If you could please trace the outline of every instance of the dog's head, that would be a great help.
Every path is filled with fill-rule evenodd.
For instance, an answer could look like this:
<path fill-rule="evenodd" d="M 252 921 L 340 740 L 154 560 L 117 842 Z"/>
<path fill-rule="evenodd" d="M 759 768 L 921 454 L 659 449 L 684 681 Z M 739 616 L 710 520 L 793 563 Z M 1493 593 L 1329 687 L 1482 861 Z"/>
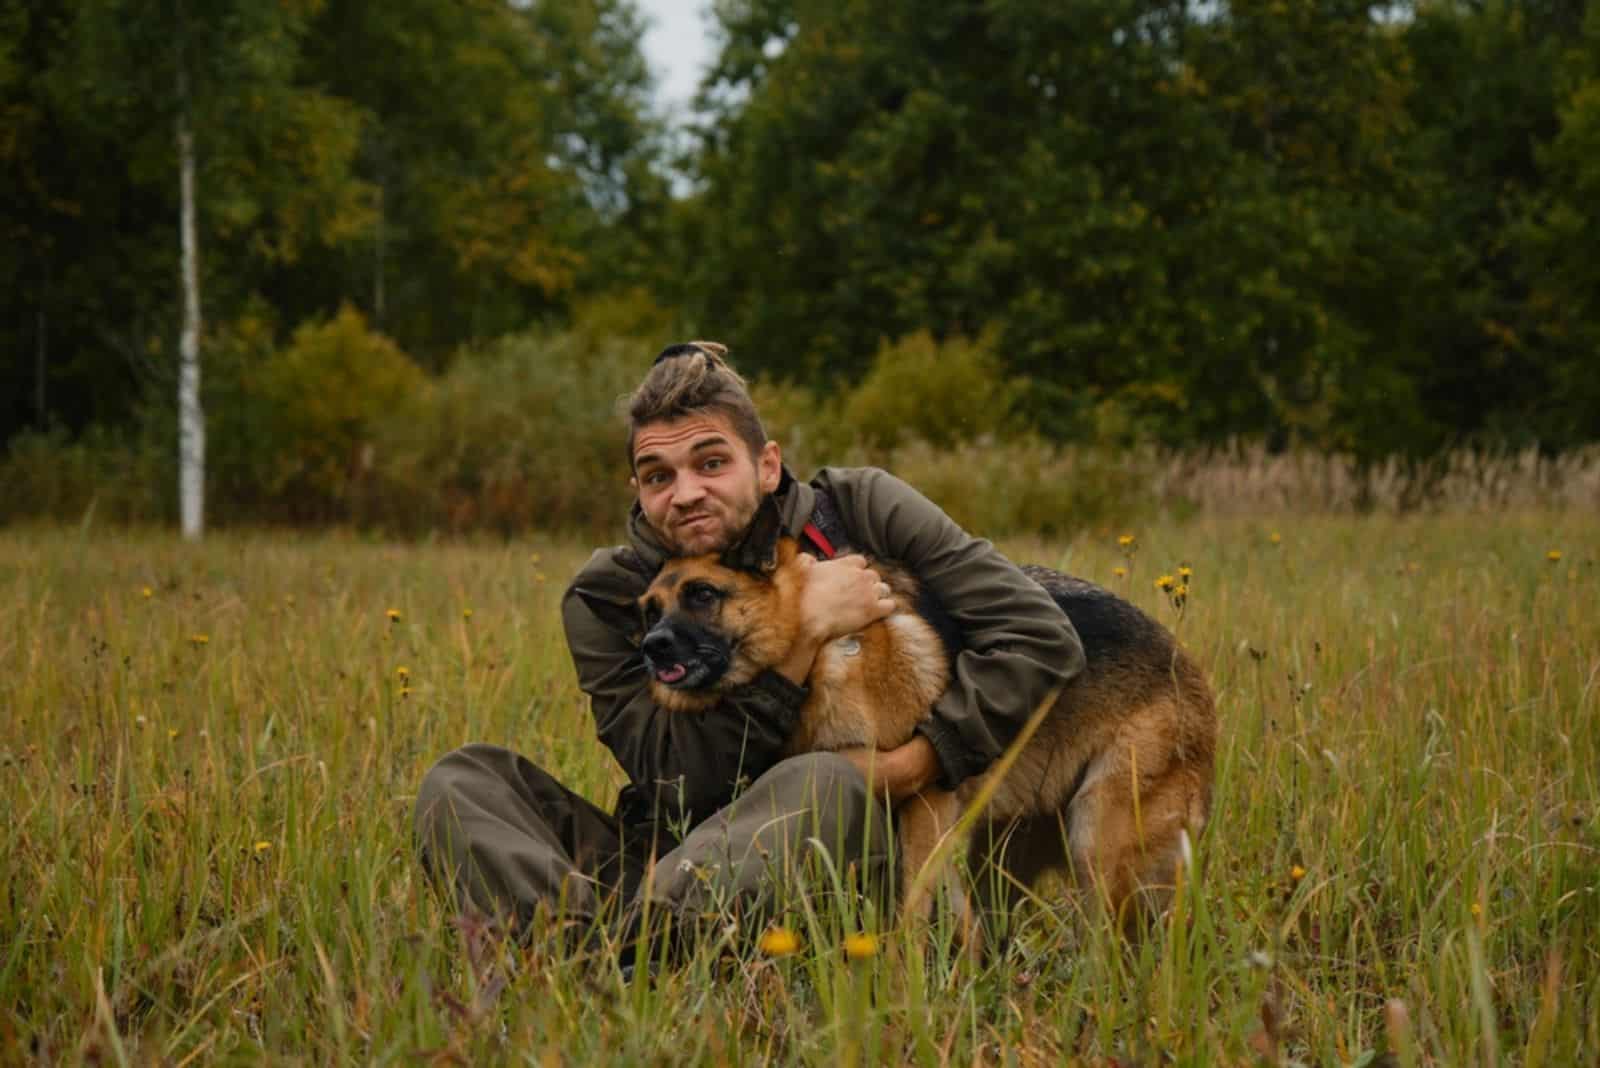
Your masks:
<path fill-rule="evenodd" d="M 799 552 L 794 540 L 783 536 L 781 518 L 770 497 L 762 506 L 739 542 L 720 553 L 668 560 L 638 601 L 641 651 L 654 697 L 664 708 L 681 709 L 707 708 L 724 692 L 751 681 L 760 671 L 781 661 L 795 640 L 799 579 L 788 566 Z"/>

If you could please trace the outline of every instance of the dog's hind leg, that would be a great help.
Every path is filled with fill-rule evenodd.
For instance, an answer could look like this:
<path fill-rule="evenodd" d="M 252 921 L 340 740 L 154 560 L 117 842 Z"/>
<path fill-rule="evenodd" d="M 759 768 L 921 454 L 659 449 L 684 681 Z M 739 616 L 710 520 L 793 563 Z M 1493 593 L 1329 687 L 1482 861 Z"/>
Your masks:
<path fill-rule="evenodd" d="M 1054 812 L 1012 821 L 992 820 L 979 823 L 968 842 L 968 862 L 973 882 L 973 909 L 991 953 L 1001 951 L 1015 930 L 1011 914 L 1041 876 L 1048 871 L 1063 870 L 1068 866 L 1067 825 L 1064 817 Z"/>
<path fill-rule="evenodd" d="M 1146 777 L 1126 752 L 1108 753 L 1100 757 L 1089 781 L 1068 807 L 1073 872 L 1079 885 L 1094 895 L 1127 934 L 1136 934 L 1144 923 L 1158 915 L 1170 899 L 1178 877 L 1178 866 L 1187 861 L 1186 838 L 1198 830 L 1194 816 L 1204 808 L 1196 803 L 1202 786 L 1194 769 L 1168 760 L 1158 774 Z"/>

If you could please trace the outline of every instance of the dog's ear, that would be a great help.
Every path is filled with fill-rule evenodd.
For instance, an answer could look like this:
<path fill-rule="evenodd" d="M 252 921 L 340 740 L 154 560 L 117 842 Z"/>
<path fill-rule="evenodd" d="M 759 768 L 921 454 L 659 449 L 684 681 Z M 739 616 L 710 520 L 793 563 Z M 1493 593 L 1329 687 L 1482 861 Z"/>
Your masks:
<path fill-rule="evenodd" d="M 607 627 L 623 634 L 630 644 L 638 645 L 645 633 L 643 609 L 637 598 L 616 594 L 579 586 L 575 591 L 592 613 Z"/>
<path fill-rule="evenodd" d="M 778 545 L 784 532 L 781 512 L 773 495 L 766 494 L 750 523 L 741 537 L 721 555 L 721 561 L 724 566 L 743 572 L 769 573 L 777 567 Z"/>

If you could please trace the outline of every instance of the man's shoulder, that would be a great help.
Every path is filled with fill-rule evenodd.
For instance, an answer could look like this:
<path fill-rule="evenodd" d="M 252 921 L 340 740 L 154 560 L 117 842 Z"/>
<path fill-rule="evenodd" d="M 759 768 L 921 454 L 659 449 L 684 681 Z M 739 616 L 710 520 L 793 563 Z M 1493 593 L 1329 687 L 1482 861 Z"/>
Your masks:
<path fill-rule="evenodd" d="M 567 590 L 567 596 L 582 592 L 616 594 L 635 596 L 646 588 L 653 576 L 652 570 L 636 550 L 627 545 L 596 548 L 574 577 Z"/>

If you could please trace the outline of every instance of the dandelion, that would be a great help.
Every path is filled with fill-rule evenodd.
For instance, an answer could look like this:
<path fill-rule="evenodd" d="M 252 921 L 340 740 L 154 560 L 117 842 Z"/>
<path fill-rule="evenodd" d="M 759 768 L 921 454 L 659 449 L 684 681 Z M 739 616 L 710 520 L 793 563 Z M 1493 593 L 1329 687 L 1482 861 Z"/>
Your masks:
<path fill-rule="evenodd" d="M 1128 573 L 1127 568 L 1121 566 L 1117 566 L 1112 569 L 1113 576 L 1120 579 L 1126 577 Z"/>
<path fill-rule="evenodd" d="M 271 841 L 262 840 L 254 843 L 253 849 L 255 853 L 260 854 L 269 851 L 272 847 Z"/>
<path fill-rule="evenodd" d="M 153 589 L 148 585 L 142 587 L 141 592 L 143 598 L 150 599 L 153 595 Z"/>
<path fill-rule="evenodd" d="M 1181 565 L 1177 570 L 1178 577 L 1186 583 L 1192 576 L 1193 572 L 1191 567 L 1187 565 Z"/>
<path fill-rule="evenodd" d="M 396 623 L 400 622 L 402 615 L 399 609 L 395 608 L 389 608 L 386 613 L 388 619 L 390 623 Z"/>
<path fill-rule="evenodd" d="M 1189 590 L 1187 584 L 1179 584 L 1170 592 L 1171 600 L 1175 607 L 1182 608 L 1186 601 Z"/>
<path fill-rule="evenodd" d="M 536 571 L 533 577 L 535 582 L 541 584 L 546 581 L 546 575 L 541 571 Z"/>
<path fill-rule="evenodd" d="M 204 646 L 209 643 L 209 635 L 202 633 L 195 633 L 190 636 L 189 640 L 191 644 L 197 648 Z"/>
<path fill-rule="evenodd" d="M 410 686 L 402 685 L 399 691 L 399 695 L 402 700 L 407 699 L 411 692 Z"/>
<path fill-rule="evenodd" d="M 169 728 L 168 732 L 167 732 L 169 740 L 177 738 L 179 731 L 174 728 Z"/>
<path fill-rule="evenodd" d="M 473 618 L 473 610 L 470 608 L 464 608 L 462 611 L 462 619 L 469 621 Z"/>
<path fill-rule="evenodd" d="M 1474 901 L 1470 906 L 1470 912 L 1473 917 L 1481 917 L 1482 913 L 1482 908 L 1479 902 Z"/>
<path fill-rule="evenodd" d="M 1296 882 L 1302 881 L 1307 873 L 1307 869 L 1296 863 L 1291 869 L 1290 874 L 1292 879 Z"/>
<path fill-rule="evenodd" d="M 1282 538 L 1279 532 L 1273 531 L 1269 536 L 1269 542 L 1274 545 L 1280 545 Z"/>
<path fill-rule="evenodd" d="M 410 674 L 409 667 L 403 665 L 396 667 L 396 674 L 404 685 L 409 678 Z"/>
<path fill-rule="evenodd" d="M 876 936 L 867 932 L 860 932 L 846 937 L 843 942 L 843 947 L 846 957 L 851 960 L 867 959 L 877 954 L 878 948 L 878 941 Z"/>
<path fill-rule="evenodd" d="M 773 957 L 779 957 L 789 955 L 798 951 L 801 943 L 797 934 L 782 925 L 776 925 L 767 929 L 760 938 L 758 947 L 763 954 Z"/>
<path fill-rule="evenodd" d="M 1556 563 L 1560 561 L 1563 555 L 1560 550 L 1553 549 L 1546 552 L 1546 560 L 1551 563 Z"/>
<path fill-rule="evenodd" d="M 1132 534 L 1123 534 L 1118 537 L 1118 545 L 1124 549 L 1130 549 L 1136 544 L 1136 536 Z"/>
<path fill-rule="evenodd" d="M 147 723 L 147 719 L 143 714 L 135 716 L 133 721 L 135 726 L 142 729 Z"/>
<path fill-rule="evenodd" d="M 1171 592 L 1176 584 L 1173 576 L 1169 574 L 1164 574 L 1155 579 L 1155 586 L 1160 590 L 1164 592 Z"/>

